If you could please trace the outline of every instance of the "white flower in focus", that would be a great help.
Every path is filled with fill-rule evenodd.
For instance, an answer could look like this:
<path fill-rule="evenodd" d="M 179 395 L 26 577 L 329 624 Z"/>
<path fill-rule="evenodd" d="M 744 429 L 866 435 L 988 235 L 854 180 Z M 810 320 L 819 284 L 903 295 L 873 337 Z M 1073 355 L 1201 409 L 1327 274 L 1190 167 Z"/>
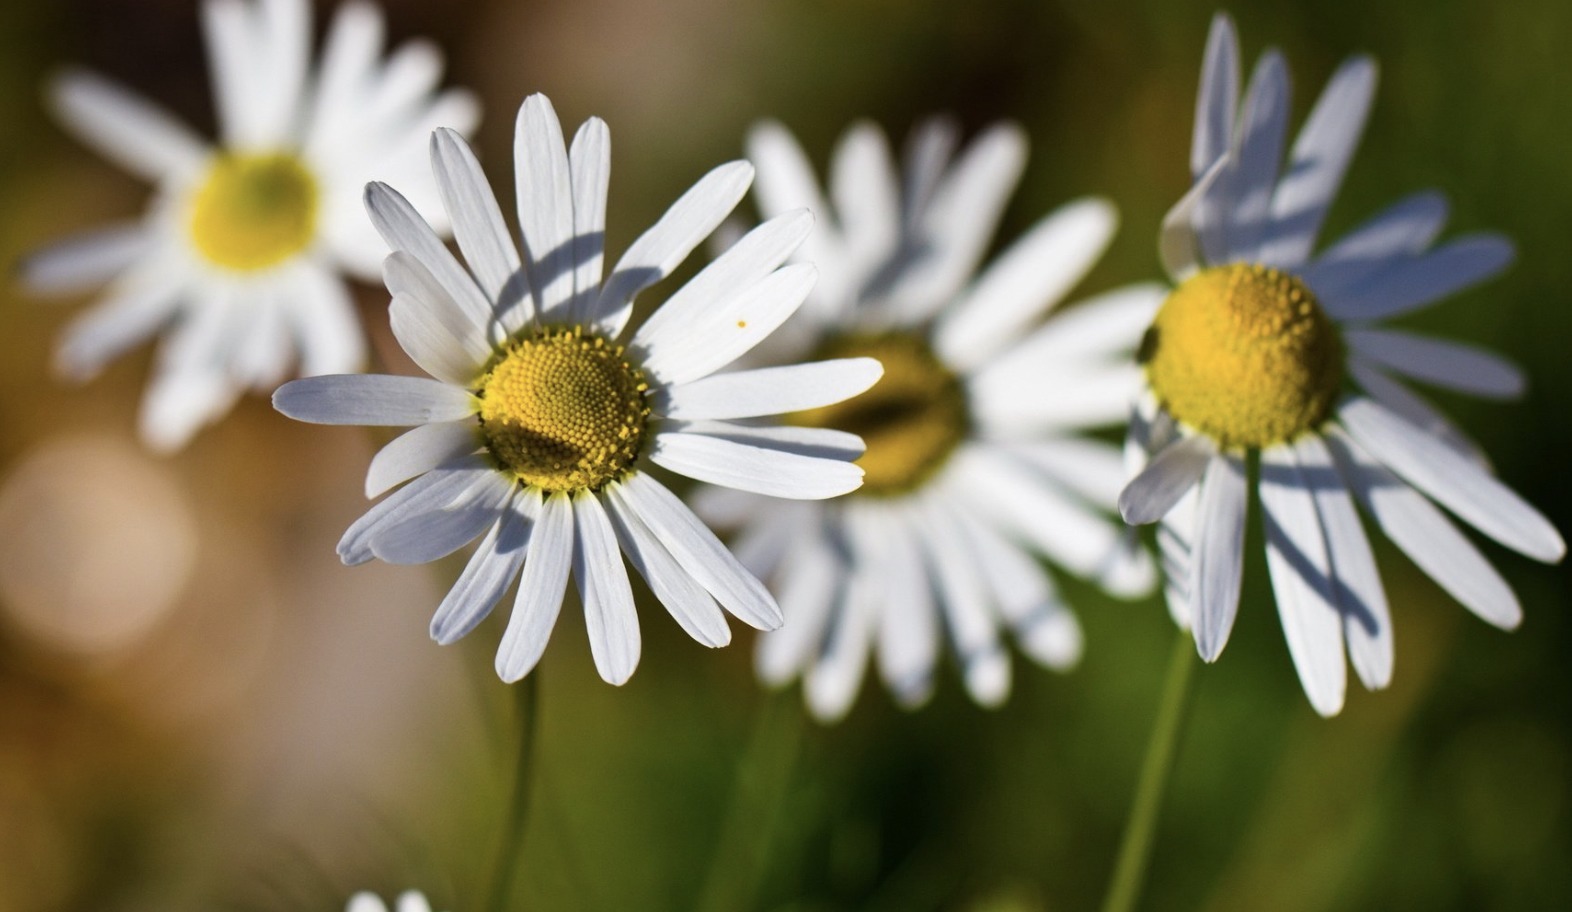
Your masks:
<path fill-rule="evenodd" d="M 1121 595 L 1143 594 L 1155 583 L 1155 568 L 1112 514 L 1124 473 L 1119 448 L 1083 435 L 1085 428 L 1122 421 L 1140 388 L 1140 373 L 1129 356 L 1163 296 L 1158 286 L 1119 289 L 1043 319 L 1095 263 L 1114 233 L 1116 212 L 1103 200 L 1078 200 L 1047 216 L 980 273 L 974 274 L 1024 165 L 1026 142 L 1019 128 L 1002 124 L 984 132 L 954 159 L 956 131 L 937 119 L 915 130 L 899 175 L 882 131 L 867 123 L 849 129 L 834 155 L 824 201 L 805 154 L 786 129 L 763 124 L 749 137 L 750 156 L 759 169 L 758 204 L 766 217 L 802 205 L 826 216 L 798 254 L 821 267 L 821 281 L 794 327 L 796 350 L 783 355 L 877 357 L 885 367 L 884 379 L 857 399 L 788 416 L 791 427 L 853 431 L 867 443 L 864 486 L 856 495 L 823 504 L 792 504 L 712 489 L 698 503 L 709 519 L 742 527 L 737 552 L 750 569 L 775 582 L 787 623 L 759 643 L 758 674 L 772 686 L 802 676 L 809 708 L 822 720 L 839 719 L 853 704 L 871 654 L 895 699 L 911 708 L 930 697 L 943 642 L 949 642 L 973 699 L 991 707 L 1005 700 L 1011 685 L 1010 657 L 1000 630 L 1011 630 L 1025 652 L 1049 668 L 1067 669 L 1081 656 L 1082 632 L 1037 556 Z"/>
<path fill-rule="evenodd" d="M 391 910 L 379 897 L 369 892 L 360 892 L 351 897 L 344 912 L 432 912 L 429 902 L 420 892 L 411 890 L 400 894 Z"/>
<path fill-rule="evenodd" d="M 165 450 L 181 447 L 202 426 L 224 415 L 244 390 L 271 391 L 293 369 L 304 375 L 360 370 L 365 346 L 343 274 L 373 278 L 384 248 L 360 208 L 360 193 L 370 178 L 399 181 L 424 212 L 436 210 L 436 189 L 425 169 L 424 149 L 431 131 L 440 124 L 468 132 L 478 120 L 478 104 L 465 90 L 436 91 L 442 68 L 440 53 L 428 43 L 412 40 L 382 59 L 383 20 L 375 5 L 353 0 L 341 6 L 328 32 L 319 65 L 310 65 L 310 9 L 306 0 L 209 0 L 201 7 L 221 135 L 213 146 L 157 106 L 96 75 L 71 70 L 50 83 L 48 102 L 65 126 L 101 154 L 155 185 L 154 198 L 143 218 L 71 239 L 32 257 L 24 266 L 24 281 L 40 293 L 71 293 L 109 283 L 105 298 L 70 325 L 56 355 L 57 368 L 72 379 L 88 380 L 117 356 L 155 334 L 163 336 L 139 422 L 146 443 Z"/>
<path fill-rule="evenodd" d="M 1231 20 L 1220 14 L 1213 23 L 1203 66 L 1191 160 L 1196 184 L 1166 217 L 1159 247 L 1176 286 L 1155 318 L 1142 349 L 1149 391 L 1132 423 L 1128 451 L 1136 476 L 1120 497 L 1121 513 L 1132 523 L 1158 522 L 1169 604 L 1178 622 L 1192 627 L 1201 658 L 1214 661 L 1225 646 L 1238 608 L 1252 454 L 1259 453 L 1258 478 L 1269 569 L 1288 646 L 1310 703 L 1321 715 L 1335 715 L 1344 704 L 1347 653 L 1366 688 L 1387 686 L 1394 666 L 1391 620 L 1375 561 L 1354 503 L 1441 587 L 1486 621 L 1509 630 L 1521 621 L 1521 608 L 1507 583 L 1435 504 L 1509 548 L 1546 563 L 1561 560 L 1566 546 L 1550 522 L 1495 478 L 1476 446 L 1397 377 L 1482 397 L 1511 398 L 1523 392 L 1524 379 L 1516 367 L 1482 350 L 1373 324 L 1414 311 L 1500 272 L 1514 257 L 1509 241 L 1480 233 L 1432 247 L 1446 219 L 1446 202 L 1434 191 L 1408 196 L 1315 256 L 1315 240 L 1361 134 L 1377 80 L 1373 60 L 1354 57 L 1334 74 L 1283 163 L 1290 91 L 1284 58 L 1270 50 L 1259 61 L 1241 107 L 1237 41 Z"/>
<path fill-rule="evenodd" d="M 472 152 L 457 134 L 443 129 L 432 138 L 433 167 L 467 267 L 454 258 L 403 198 L 383 183 L 366 188 L 373 221 L 395 251 L 385 261 L 393 331 L 412 358 L 435 379 L 360 374 L 299 380 L 280 388 L 273 401 L 288 416 L 321 423 L 415 427 L 379 452 L 367 475 L 368 497 L 413 478 L 351 526 L 338 547 L 344 562 L 422 563 L 442 557 L 483 535 L 482 543 L 432 619 L 431 635 L 444 645 L 459 639 L 485 617 L 523 567 L 517 598 L 495 665 L 504 681 L 517 681 L 536 666 L 558 615 L 571 568 L 585 612 L 593 658 L 604 680 L 620 685 L 632 674 L 640 654 L 639 628 L 623 553 L 686 632 L 709 647 L 731 639 L 721 607 L 757 628 L 779 627 L 781 614 L 773 598 L 678 498 L 647 472 L 654 465 L 700 480 L 782 497 L 824 499 L 859 487 L 861 440 L 836 431 L 755 426 L 743 420 L 832 404 L 867 389 L 881 374 L 878 363 L 862 357 L 715 375 L 766 337 L 800 307 L 816 279 L 813 266 L 781 265 L 809 233 L 813 218 L 805 211 L 789 212 L 755 229 L 673 294 L 625 339 L 635 294 L 670 274 L 729 214 L 753 181 L 747 162 L 725 164 L 706 175 L 637 240 L 602 280 L 603 238 L 610 156 L 609 131 L 599 118 L 586 121 L 568 149 L 550 101 L 535 94 L 519 110 L 515 150 L 522 259 Z"/>

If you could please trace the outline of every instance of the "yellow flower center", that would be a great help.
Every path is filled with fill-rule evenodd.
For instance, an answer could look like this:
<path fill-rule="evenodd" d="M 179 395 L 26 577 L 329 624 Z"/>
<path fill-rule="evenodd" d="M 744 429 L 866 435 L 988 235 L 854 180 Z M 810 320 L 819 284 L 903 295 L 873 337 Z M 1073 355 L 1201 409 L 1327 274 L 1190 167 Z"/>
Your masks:
<path fill-rule="evenodd" d="M 858 434 L 866 443 L 866 452 L 856 462 L 866 472 L 859 495 L 890 496 L 914 491 L 935 474 L 966 435 L 970 421 L 965 393 L 958 378 L 941 362 L 924 337 L 907 331 L 878 334 L 848 335 L 829 339 L 817 353 L 820 358 L 871 357 L 883 363 L 884 373 L 872 388 L 849 400 L 788 415 L 786 420 L 801 426 L 832 428 Z"/>
<path fill-rule="evenodd" d="M 1167 298 L 1142 344 L 1141 354 L 1152 390 L 1171 416 L 1228 447 L 1260 448 L 1288 441 L 1321 425 L 1328 417 L 1341 387 L 1344 353 L 1340 336 L 1307 287 L 1293 275 L 1261 265 L 1235 264 L 1206 269 L 1180 284 Z"/>
<path fill-rule="evenodd" d="M 651 411 L 646 399 L 649 386 L 641 370 L 630 363 L 622 347 L 580 327 L 539 329 L 509 343 L 478 386 L 481 425 L 488 450 L 499 466 L 523 483 L 551 492 L 596 490 L 621 476 L 640 453 Z"/>
<path fill-rule="evenodd" d="M 287 153 L 262 154 L 221 154 L 215 159 L 202 186 L 195 195 L 189 222 L 192 242 L 201 255 L 216 266 L 235 271 L 255 271 L 275 266 L 302 251 L 314 239 L 318 214 L 318 189 L 314 178 L 298 157 Z"/>

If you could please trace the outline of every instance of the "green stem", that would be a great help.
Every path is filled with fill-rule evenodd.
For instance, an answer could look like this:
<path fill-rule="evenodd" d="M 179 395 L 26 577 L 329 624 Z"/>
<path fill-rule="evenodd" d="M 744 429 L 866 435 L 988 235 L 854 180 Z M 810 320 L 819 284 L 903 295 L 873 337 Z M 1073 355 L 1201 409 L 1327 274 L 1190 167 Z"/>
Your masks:
<path fill-rule="evenodd" d="M 760 877 L 767 865 L 771 842 L 790 787 L 802 738 L 802 710 L 786 690 L 770 694 L 755 712 L 753 729 L 737 767 L 733 788 L 707 875 L 694 908 L 708 912 L 733 912 L 754 907 Z"/>
<path fill-rule="evenodd" d="M 538 678 L 540 673 L 538 669 L 514 686 L 517 723 L 520 741 L 516 761 L 511 804 L 502 835 L 493 875 L 488 908 L 492 912 L 502 912 L 509 909 L 515 874 L 518 867 L 531 803 L 531 791 L 538 724 Z"/>
<path fill-rule="evenodd" d="M 1103 912 L 1132 912 L 1136 907 L 1150 862 L 1152 845 L 1166 787 L 1172 772 L 1179 739 L 1189 704 L 1190 682 L 1197 657 L 1195 647 L 1188 632 L 1180 630 L 1170 659 L 1163 695 L 1151 733 L 1130 815 L 1127 819 L 1115 868 L 1103 906 Z"/>

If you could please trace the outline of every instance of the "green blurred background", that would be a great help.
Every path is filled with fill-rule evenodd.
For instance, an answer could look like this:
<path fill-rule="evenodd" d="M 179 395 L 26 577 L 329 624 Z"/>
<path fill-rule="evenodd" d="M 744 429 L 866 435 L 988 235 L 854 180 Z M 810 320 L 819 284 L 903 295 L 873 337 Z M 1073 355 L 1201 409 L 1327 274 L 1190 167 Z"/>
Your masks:
<path fill-rule="evenodd" d="M 513 759 L 511 694 L 489 671 L 498 618 L 453 649 L 426 638 L 428 616 L 458 568 L 339 567 L 332 545 L 364 507 L 359 488 L 374 442 L 359 431 L 294 425 L 255 397 L 175 457 L 151 457 L 133 439 L 135 405 L 149 362 L 145 348 L 84 388 L 59 385 L 47 370 L 53 339 L 85 301 L 34 301 L 8 280 L 0 301 L 0 910 L 339 909 L 352 890 L 421 888 L 452 912 L 481 908 Z M 1014 695 L 1001 711 L 976 709 L 947 672 L 930 707 L 908 715 L 871 685 L 848 720 L 828 729 L 804 719 L 795 690 L 771 698 L 752 680 L 750 632 L 713 654 L 688 640 L 658 608 L 644 611 L 645 657 L 630 684 L 612 689 L 594 675 L 579 613 L 565 610 L 541 668 L 541 742 L 517 908 L 585 910 L 1047 910 L 1095 908 L 1106 880 L 1175 631 L 1157 600 L 1118 604 L 1072 584 L 1089 644 L 1080 669 L 1061 677 L 1018 662 Z M 451 82 L 477 88 L 488 110 L 476 142 L 500 191 L 509 194 L 512 111 L 527 92 L 546 91 L 569 126 L 598 113 L 614 131 L 610 247 L 618 252 L 701 172 L 740 153 L 745 129 L 761 116 L 783 119 L 821 164 L 846 123 L 870 116 L 898 137 L 927 112 L 954 111 L 971 131 L 1004 116 L 1024 124 L 1034 151 L 1000 237 L 1006 242 L 1059 202 L 1096 192 L 1118 202 L 1124 227 L 1082 293 L 1158 276 L 1154 239 L 1163 210 L 1185 190 L 1191 109 L 1211 4 L 1184 0 L 976 3 L 879 0 L 443 2 L 387 2 L 392 37 L 433 36 L 448 52 Z M 1254 548 L 1238 625 L 1222 661 L 1202 669 L 1143 907 L 1154 910 L 1572 909 L 1572 733 L 1566 574 L 1486 546 L 1526 605 L 1523 628 L 1508 636 L 1470 617 L 1385 542 L 1377 544 L 1397 626 L 1397 680 L 1384 694 L 1353 693 L 1340 718 L 1317 719 L 1300 692 Z M 1371 125 L 1328 229 L 1336 234 L 1408 191 L 1439 185 L 1454 201 L 1453 232 L 1496 228 L 1517 239 L 1521 260 L 1505 277 L 1409 319 L 1411 326 L 1484 344 L 1525 363 L 1535 385 L 1523 403 L 1486 405 L 1435 395 L 1486 446 L 1503 477 L 1568 531 L 1572 510 L 1564 479 L 1572 317 L 1572 122 L 1565 50 L 1572 5 L 1546 0 L 1516 2 L 1234 3 L 1248 61 L 1271 43 L 1289 53 L 1300 116 L 1342 56 L 1368 50 L 1382 62 L 1382 83 Z M 213 124 L 194 3 L 189 0 L 63 0 L 0 5 L 0 254 L 8 264 L 40 242 L 141 211 L 145 189 L 68 140 L 41 112 L 40 82 L 54 66 L 83 62 L 154 97 L 206 130 Z M 364 316 L 391 358 L 382 289 L 362 288 Z"/>

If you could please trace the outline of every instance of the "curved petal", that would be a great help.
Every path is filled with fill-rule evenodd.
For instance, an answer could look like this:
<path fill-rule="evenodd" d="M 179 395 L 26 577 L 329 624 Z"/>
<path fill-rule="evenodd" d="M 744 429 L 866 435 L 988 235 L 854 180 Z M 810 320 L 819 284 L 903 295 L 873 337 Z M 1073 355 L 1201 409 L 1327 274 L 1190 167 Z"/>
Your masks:
<path fill-rule="evenodd" d="M 615 532 L 597 495 L 585 491 L 573 498 L 575 543 L 573 561 L 575 577 L 583 606 L 592 655 L 598 672 L 607 683 L 620 686 L 631 677 L 640 657 L 641 640 L 632 592 Z"/>
<path fill-rule="evenodd" d="M 573 560 L 574 544 L 574 514 L 569 498 L 564 494 L 555 494 L 531 505 L 536 518 L 512 613 L 496 656 L 495 669 L 501 680 L 510 683 L 520 680 L 534 668 L 542 655 L 559 614 Z M 540 497 L 539 493 L 527 491 L 526 496 Z"/>
<path fill-rule="evenodd" d="M 883 366 L 873 358 L 847 358 L 717 374 L 665 390 L 656 410 L 673 419 L 733 419 L 776 415 L 828 405 L 846 400 L 871 388 L 883 374 Z"/>
<path fill-rule="evenodd" d="M 466 390 L 426 378 L 402 376 L 351 374 L 303 378 L 284 384 L 272 396 L 273 405 L 279 411 L 296 420 L 321 424 L 380 426 L 411 426 L 458 420 L 476 413 L 474 400 Z"/>

